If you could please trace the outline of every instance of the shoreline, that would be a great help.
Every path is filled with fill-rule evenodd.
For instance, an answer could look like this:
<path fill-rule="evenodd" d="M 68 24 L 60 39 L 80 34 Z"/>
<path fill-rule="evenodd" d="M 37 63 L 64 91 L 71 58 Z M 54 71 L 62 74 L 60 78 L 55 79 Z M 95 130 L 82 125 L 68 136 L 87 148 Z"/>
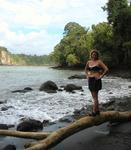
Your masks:
<path fill-rule="evenodd" d="M 121 124 L 115 125 L 117 126 L 107 127 L 108 123 L 86 129 L 79 132 L 69 137 L 53 148 L 51 149 L 54 150 L 63 150 L 61 149 L 68 150 L 73 150 L 71 149 L 80 150 L 86 150 L 88 146 L 88 150 L 94 150 L 99 147 L 100 150 L 111 150 L 109 149 L 116 150 L 128 150 L 131 146 L 129 142 L 130 139 L 131 141 L 131 136 L 127 133 L 131 133 L 130 128 L 131 130 L 131 123 L 126 122 L 128 123 Z M 91 106 L 88 106 L 74 112 L 74 115 L 66 116 L 56 121 L 55 122 L 54 124 L 44 127 L 43 131 L 53 131 L 60 128 L 65 126 L 72 122 L 74 120 L 84 116 L 85 115 L 91 110 Z M 101 104 L 100 103 L 101 111 L 111 110 L 124 111 L 131 110 L 131 94 L 129 97 L 115 98 L 110 99 L 109 103 Z M 30 140 L 18 138 L 8 137 L 0 137 L 0 150 L 3 150 L 4 145 L 13 144 L 17 146 L 17 150 L 23 150 L 23 144 L 28 141 L 30 141 Z M 118 130 L 119 128 L 121 129 L 122 127 L 122 131 L 120 129 L 119 133 L 118 133 L 114 131 L 113 132 L 112 134 L 112 130 Z M 122 141 L 123 137 L 128 140 Z M 122 132 L 125 131 L 126 129 L 126 134 Z M 123 145 L 125 144 L 123 142 L 127 143 L 127 145 Z M 115 145 L 117 142 L 117 146 L 116 147 Z M 114 144 L 111 146 L 112 142 Z M 122 146 L 120 148 L 118 145 Z"/>
<path fill-rule="evenodd" d="M 88 150 L 93 150 L 99 147 L 100 150 L 111 150 L 109 149 L 116 150 L 124 150 L 130 148 L 131 145 L 129 141 L 130 141 L 131 137 L 130 132 L 131 134 L 131 122 L 119 123 L 112 126 L 108 126 L 109 122 L 102 124 L 98 126 L 91 127 L 83 130 L 67 138 L 63 141 L 51 149 L 54 150 L 62 150 L 60 149 L 69 150 L 73 150 L 71 149 L 80 150 L 86 150 L 88 146 Z M 45 126 L 42 131 L 54 131 L 62 127 L 66 126 L 75 120 L 87 115 L 91 106 L 87 106 L 85 109 L 85 107 L 78 111 L 74 112 L 74 114 L 69 116 L 66 116 L 56 121 L 52 124 Z M 122 111 L 126 111 L 130 110 L 131 106 L 131 95 L 130 97 L 126 97 L 119 99 L 120 98 L 112 99 L 107 103 L 101 104 L 100 103 L 101 111 L 111 110 Z M 11 144 L 15 145 L 17 148 L 17 150 L 22 150 L 24 149 L 23 144 L 29 142 L 33 141 L 35 140 L 10 137 L 6 137 L 2 136 L 4 137 L 0 137 L 0 150 L 4 150 L 4 146 Z M 128 144 L 124 145 L 125 141 L 127 143 Z M 124 142 L 123 137 L 125 140 Z M 118 146 L 121 145 L 121 147 Z"/>

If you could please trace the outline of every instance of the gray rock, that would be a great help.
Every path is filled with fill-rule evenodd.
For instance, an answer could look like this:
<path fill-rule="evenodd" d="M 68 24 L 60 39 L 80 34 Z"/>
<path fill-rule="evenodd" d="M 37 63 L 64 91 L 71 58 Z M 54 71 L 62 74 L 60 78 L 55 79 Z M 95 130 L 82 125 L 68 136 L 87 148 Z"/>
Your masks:
<path fill-rule="evenodd" d="M 10 145 L 5 146 L 3 149 L 4 150 L 16 150 L 16 146 L 14 145 L 8 144 Z"/>
<path fill-rule="evenodd" d="M 79 75 L 75 74 L 75 75 L 68 77 L 68 79 L 86 79 L 86 75 Z"/>
<path fill-rule="evenodd" d="M 8 125 L 6 124 L 0 124 L 0 129 L 4 129 L 7 130 L 8 129 Z"/>
<path fill-rule="evenodd" d="M 26 120 L 18 124 L 17 129 L 17 131 L 33 131 L 42 130 L 43 128 L 43 123 L 37 120 L 31 119 L 27 119 L 29 120 Z"/>
<path fill-rule="evenodd" d="M 56 93 L 56 90 L 58 90 L 58 88 L 56 84 L 52 81 L 48 81 L 44 83 L 40 86 L 39 90 L 42 91 L 44 91 L 48 93 Z"/>
<path fill-rule="evenodd" d="M 65 90 L 68 92 L 73 92 L 75 90 L 82 90 L 82 86 L 77 86 L 73 84 L 68 84 L 64 87 L 64 91 Z"/>

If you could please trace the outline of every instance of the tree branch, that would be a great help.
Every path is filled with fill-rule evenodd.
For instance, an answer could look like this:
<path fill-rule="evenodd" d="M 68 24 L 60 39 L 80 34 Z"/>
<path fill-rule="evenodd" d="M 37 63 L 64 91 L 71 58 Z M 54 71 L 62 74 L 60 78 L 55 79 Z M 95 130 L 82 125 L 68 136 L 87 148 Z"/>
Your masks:
<path fill-rule="evenodd" d="M 23 138 L 27 138 L 39 140 L 43 139 L 50 135 L 49 131 L 48 133 L 46 132 L 26 132 L 16 131 L 10 130 L 12 131 L 6 130 L 0 130 L 0 135 L 10 136 Z"/>
<path fill-rule="evenodd" d="M 31 143 L 26 147 L 27 149 L 25 150 L 45 150 L 54 146 L 59 143 L 66 138 L 73 134 L 86 128 L 88 128 L 92 126 L 96 126 L 108 121 L 126 121 L 131 120 L 131 111 L 125 112 L 121 112 L 109 111 L 107 112 L 103 112 L 98 116 L 94 117 L 88 116 L 82 118 L 78 120 L 66 127 L 62 128 L 59 129 L 51 133 L 47 138 L 36 143 L 31 144 Z"/>

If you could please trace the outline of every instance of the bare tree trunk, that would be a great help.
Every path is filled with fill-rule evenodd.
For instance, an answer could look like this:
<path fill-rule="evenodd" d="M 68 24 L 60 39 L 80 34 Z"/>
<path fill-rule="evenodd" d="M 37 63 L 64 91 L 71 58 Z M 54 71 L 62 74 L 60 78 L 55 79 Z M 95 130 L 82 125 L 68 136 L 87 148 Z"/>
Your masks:
<path fill-rule="evenodd" d="M 99 125 L 105 122 L 110 121 L 126 121 L 131 120 L 131 111 L 125 112 L 120 112 L 110 111 L 108 112 L 103 112 L 98 116 L 94 117 L 88 116 L 82 118 L 78 120 L 66 127 L 59 129 L 58 130 L 51 133 L 47 138 L 36 143 L 35 144 L 33 143 L 28 144 L 27 148 L 26 150 L 47 150 L 47 149 L 52 147 L 59 143 L 63 140 L 71 135 L 72 135 L 77 132 L 86 128 L 90 128 L 88 127 Z"/>

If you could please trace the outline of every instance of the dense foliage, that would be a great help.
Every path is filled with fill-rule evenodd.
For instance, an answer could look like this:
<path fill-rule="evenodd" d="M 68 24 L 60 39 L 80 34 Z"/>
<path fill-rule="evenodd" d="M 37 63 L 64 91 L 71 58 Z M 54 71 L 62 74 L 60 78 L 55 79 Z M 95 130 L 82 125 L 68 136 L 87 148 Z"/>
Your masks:
<path fill-rule="evenodd" d="M 16 64 L 31 65 L 37 66 L 42 65 L 48 65 L 52 63 L 52 61 L 51 61 L 49 56 L 45 55 L 41 56 L 33 55 L 32 57 L 32 55 L 18 54 L 12 54 L 12 59 L 13 57 L 14 62 L 16 62 Z"/>
<path fill-rule="evenodd" d="M 52 54 L 51 54 L 53 59 L 61 66 L 84 66 L 86 62 L 89 58 L 89 54 L 91 49 L 95 48 L 99 50 L 104 60 L 110 67 L 114 66 L 118 66 L 120 64 L 124 65 L 129 64 L 131 64 L 131 6 L 128 5 L 128 1 L 126 0 L 109 0 L 108 2 L 103 8 L 104 11 L 107 11 L 108 17 L 107 16 L 108 22 L 103 22 L 96 25 L 92 25 L 92 27 L 90 30 L 74 22 L 70 22 L 65 26 L 64 31 L 63 37 L 60 42 L 56 45 Z"/>

